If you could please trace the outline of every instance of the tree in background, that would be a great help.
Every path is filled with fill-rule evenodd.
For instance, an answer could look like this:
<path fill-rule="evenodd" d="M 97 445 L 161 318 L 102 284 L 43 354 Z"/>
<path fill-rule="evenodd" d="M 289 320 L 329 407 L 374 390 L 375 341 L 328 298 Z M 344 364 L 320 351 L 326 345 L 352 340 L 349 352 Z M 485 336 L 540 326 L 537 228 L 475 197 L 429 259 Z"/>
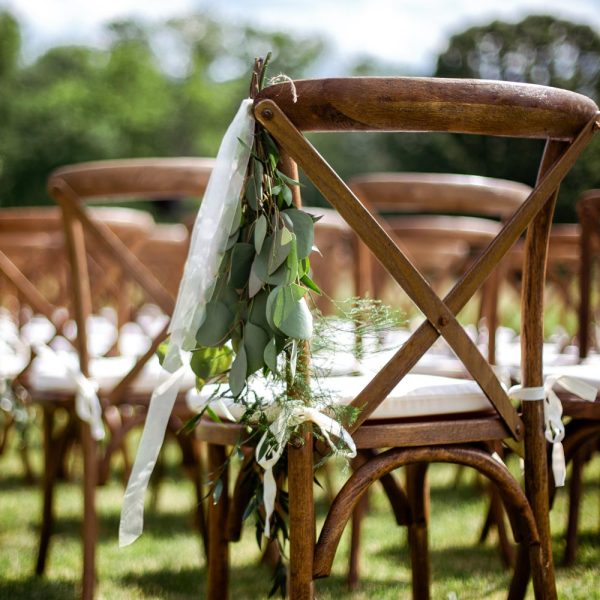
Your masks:
<path fill-rule="evenodd" d="M 497 21 L 485 26 L 473 27 L 450 38 L 448 48 L 439 56 L 435 76 L 444 77 L 495 79 L 549 85 L 583 93 L 598 102 L 600 98 L 600 35 L 589 27 L 546 16 L 530 16 L 515 24 Z M 460 136 L 456 141 L 456 150 L 468 158 L 470 172 L 486 175 L 495 175 L 534 184 L 528 177 L 533 171 L 542 147 L 541 143 L 506 139 L 484 140 L 471 136 Z M 583 189 L 600 186 L 600 145 L 597 139 L 585 152 L 563 184 L 557 210 L 557 218 L 561 220 L 574 220 L 573 200 Z"/>
<path fill-rule="evenodd" d="M 48 204 L 44 186 L 49 172 L 60 165 L 111 158 L 155 156 L 215 156 L 221 138 L 241 99 L 248 93 L 249 71 L 254 56 L 273 50 L 275 69 L 301 75 L 320 54 L 323 46 L 321 40 L 260 31 L 246 26 L 227 26 L 202 15 L 194 15 L 186 19 L 148 26 L 132 21 L 115 22 L 106 26 L 107 44 L 103 49 L 81 46 L 53 47 L 29 65 L 20 65 L 20 28 L 13 15 L 0 11 L 0 117 L 3 125 L 0 140 L 0 206 Z"/>
<path fill-rule="evenodd" d="M 106 26 L 106 48 L 67 46 L 52 48 L 30 65 L 20 65 L 21 36 L 18 23 L 8 12 L 0 13 L 0 177 L 0 206 L 46 203 L 45 181 L 50 170 L 64 164 L 109 158 L 155 156 L 214 156 L 226 127 L 248 89 L 248 71 L 254 57 L 273 51 L 272 74 L 284 73 L 295 78 L 312 75 L 327 48 L 320 38 L 263 31 L 247 25 L 227 25 L 200 13 L 150 26 L 131 21 L 116 22 Z M 450 38 L 448 48 L 439 56 L 435 76 L 450 77 L 493 78 L 553 85 L 583 93 L 600 100 L 600 36 L 590 28 L 545 16 L 531 16 L 516 24 L 498 22 L 471 28 Z M 435 134 L 424 136 L 382 134 L 378 136 L 356 133 L 342 146 L 337 136 L 314 134 L 312 140 L 344 177 L 372 170 L 455 172 L 501 177 L 532 184 L 533 163 L 538 161 L 543 142 Z M 597 139 L 585 152 L 563 185 L 556 217 L 561 220 L 574 220 L 573 199 L 583 189 L 600 186 L 600 143 Z M 350 74 L 404 74 L 400 68 L 368 57 L 357 59 Z M 319 203 L 319 194 L 309 185 L 303 192 L 308 203 Z"/>

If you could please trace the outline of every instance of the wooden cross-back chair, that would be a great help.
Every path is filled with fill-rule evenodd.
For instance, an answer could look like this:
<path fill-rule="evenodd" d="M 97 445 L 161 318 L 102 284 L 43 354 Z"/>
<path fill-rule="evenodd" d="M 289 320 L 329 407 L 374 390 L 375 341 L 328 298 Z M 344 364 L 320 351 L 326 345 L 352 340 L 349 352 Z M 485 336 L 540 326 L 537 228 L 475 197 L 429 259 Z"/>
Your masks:
<path fill-rule="evenodd" d="M 66 242 L 71 268 L 71 286 L 75 320 L 77 324 L 77 344 L 80 372 L 89 377 L 93 361 L 88 352 L 87 334 L 85 325 L 92 312 L 93 281 L 86 257 L 92 247 L 99 260 L 107 261 L 120 277 L 123 293 L 129 293 L 124 281 L 133 282 L 139 295 L 169 316 L 174 308 L 176 290 L 171 281 L 164 284 L 151 272 L 156 255 L 149 251 L 147 244 L 153 244 L 151 235 L 132 252 L 103 222 L 91 220 L 87 203 L 94 201 L 185 199 L 202 197 L 213 165 L 212 159 L 175 158 L 171 159 L 140 159 L 105 161 L 63 167 L 53 172 L 48 179 L 48 192 L 62 209 Z M 165 337 L 167 325 L 163 320 L 163 325 L 140 355 L 104 387 L 100 380 L 99 397 L 104 407 L 123 403 L 141 408 L 137 419 L 132 420 L 120 432 L 121 439 L 134 425 L 142 423 L 151 393 L 158 380 L 154 378 L 150 386 L 137 386 L 145 369 L 155 357 L 156 350 Z M 97 478 L 97 442 L 93 439 L 88 423 L 82 421 L 80 425 L 84 463 L 83 570 L 82 581 L 84 598 L 93 598 L 95 582 L 95 554 L 96 532 L 95 490 Z M 201 486 L 196 453 L 190 439 L 184 436 L 176 436 L 184 454 L 184 464 L 189 468 L 198 494 L 197 521 L 202 530 L 204 523 Z M 182 265 L 180 243 L 172 257 L 171 270 L 175 271 Z M 170 429 L 176 432 L 182 424 L 180 411 L 171 418 Z M 165 251 L 161 256 L 161 269 L 170 259 Z M 155 239 L 156 245 L 164 245 L 160 239 Z M 187 385 L 192 386 L 194 381 L 187 378 Z M 121 442 L 113 439 L 110 443 L 114 445 Z"/>
<path fill-rule="evenodd" d="M 581 232 L 579 237 L 580 253 L 578 287 L 580 296 L 578 309 L 579 323 L 578 333 L 580 364 L 571 366 L 564 370 L 566 374 L 578 377 L 600 389 L 600 380 L 597 344 L 593 344 L 594 316 L 593 305 L 597 298 L 597 287 L 598 279 L 597 262 L 600 251 L 600 190 L 588 190 L 578 198 L 576 206 Z M 583 497 L 583 469 L 590 458 L 597 452 L 600 441 L 600 402 L 597 396 L 595 402 L 585 401 L 565 393 L 560 394 L 564 415 L 571 418 L 565 429 L 564 451 L 566 463 L 572 465 L 568 483 L 569 487 L 568 518 L 563 561 L 565 565 L 572 565 L 576 559 L 578 547 L 578 533 L 581 504 Z"/>
<path fill-rule="evenodd" d="M 375 480 L 406 464 L 416 471 L 408 491 L 411 520 L 409 532 L 413 562 L 413 595 L 421 599 L 429 596 L 429 567 L 426 557 L 427 534 L 426 465 L 431 462 L 453 462 L 472 466 L 495 482 L 510 514 L 520 553 L 510 592 L 512 598 L 523 597 L 531 569 L 537 598 L 556 598 L 548 513 L 548 479 L 542 402 L 525 402 L 519 415 L 492 370 L 454 317 L 527 229 L 526 262 L 523 289 L 523 351 L 522 380 L 525 387 L 542 386 L 541 346 L 545 251 L 558 186 L 598 127 L 598 108 L 589 98 L 562 90 L 516 83 L 418 78 L 351 78 L 294 81 L 297 101 L 289 83 L 267 87 L 254 98 L 254 114 L 283 150 L 282 166 L 293 176 L 297 163 L 426 316 L 426 320 L 379 373 L 357 395 L 358 383 L 351 388 L 352 405 L 362 410 L 350 430 L 358 448 L 391 448 L 367 461 L 348 480 L 332 504 L 316 543 L 313 491 L 314 449 L 309 425 L 305 425 L 300 440 L 292 440 L 288 447 L 290 566 L 289 594 L 294 599 L 314 597 L 313 579 L 328 576 L 341 534 L 361 496 Z M 467 273 L 443 299 L 438 297 L 366 208 L 302 134 L 309 131 L 437 131 L 547 139 L 537 186 Z M 384 407 L 386 398 L 439 336 L 443 337 L 465 365 L 487 400 L 489 412 L 453 415 L 444 420 L 432 418 L 370 420 Z M 227 591 L 227 539 L 224 525 L 228 501 L 225 492 L 217 504 L 209 506 L 209 543 L 208 598 L 225 598 Z M 508 471 L 476 443 L 507 439 L 524 440 L 526 494 Z M 224 445 L 236 442 L 240 427 L 234 424 L 216 424 L 203 420 L 198 433 L 209 441 L 209 461 L 215 469 L 225 460 Z M 294 190 L 296 203 L 300 203 L 299 189 Z"/>
<path fill-rule="evenodd" d="M 516 182 L 493 178 L 455 174 L 423 173 L 373 173 L 355 176 L 349 182 L 349 187 L 368 210 L 375 215 L 383 213 L 389 215 L 381 218 L 381 224 L 438 292 L 443 291 L 443 284 L 454 283 L 484 248 L 494 239 L 501 229 L 500 221 L 506 222 L 528 197 L 531 191 L 529 186 Z M 495 332 L 497 325 L 497 301 L 502 272 L 497 268 L 485 284 L 480 301 L 479 317 L 485 317 L 489 334 L 488 349 L 488 360 L 495 364 Z M 379 298 L 386 270 L 377 264 L 365 244 L 357 244 L 357 278 L 361 296 L 368 291 Z"/>

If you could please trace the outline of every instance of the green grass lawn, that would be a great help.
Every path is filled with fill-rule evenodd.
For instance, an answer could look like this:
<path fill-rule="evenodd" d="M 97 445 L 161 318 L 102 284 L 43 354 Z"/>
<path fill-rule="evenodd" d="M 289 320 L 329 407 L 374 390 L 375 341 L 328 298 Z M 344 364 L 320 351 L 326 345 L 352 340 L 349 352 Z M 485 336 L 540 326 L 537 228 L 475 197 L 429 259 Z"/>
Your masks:
<path fill-rule="evenodd" d="M 166 454 L 166 473 L 155 507 L 147 510 L 145 532 L 136 544 L 121 550 L 117 544 L 118 519 L 123 489 L 117 477 L 99 491 L 100 537 L 98 551 L 98 597 L 106 599 L 183 599 L 204 597 L 205 566 L 198 535 L 192 525 L 191 511 L 194 501 L 192 486 L 177 468 L 178 452 L 171 446 Z M 65 599 L 77 597 L 81 558 L 79 531 L 82 505 L 78 480 L 59 484 L 56 503 L 57 525 L 51 548 L 46 578 L 37 578 L 33 574 L 42 498 L 38 488 L 24 484 L 17 454 L 13 446 L 0 459 L 0 599 Z M 485 501 L 472 472 L 465 472 L 457 486 L 454 482 L 456 470 L 447 466 L 433 466 L 431 472 L 432 518 L 430 539 L 433 571 L 433 598 L 448 599 L 504 598 L 510 575 L 501 566 L 493 538 L 484 545 L 476 544 L 484 516 Z M 410 574 L 405 530 L 396 526 L 385 500 L 375 487 L 369 515 L 365 523 L 362 550 L 362 583 L 359 590 L 350 593 L 344 584 L 347 564 L 348 532 L 344 535 L 330 578 L 316 582 L 319 599 L 397 599 L 410 597 Z M 569 569 L 558 567 L 557 576 L 560 599 L 600 599 L 600 568 L 599 497 L 600 463 L 598 459 L 586 470 L 586 491 L 578 565 Z M 231 547 L 231 597 L 236 600 L 266 598 L 270 585 L 270 570 L 259 565 L 260 554 L 256 545 L 253 526 L 248 526 L 242 541 Z M 560 491 L 552 516 L 555 558 L 559 563 L 562 554 L 566 503 L 565 493 Z M 319 519 L 324 518 L 325 500 L 319 496 Z M 40 453 L 34 449 L 34 459 L 39 471 Z"/>

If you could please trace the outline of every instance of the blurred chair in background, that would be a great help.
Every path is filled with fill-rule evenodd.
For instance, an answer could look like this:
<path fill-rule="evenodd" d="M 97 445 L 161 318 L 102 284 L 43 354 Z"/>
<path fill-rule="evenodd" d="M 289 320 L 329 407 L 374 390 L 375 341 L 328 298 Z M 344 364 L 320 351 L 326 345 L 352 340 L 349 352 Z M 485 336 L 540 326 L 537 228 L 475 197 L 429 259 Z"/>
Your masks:
<path fill-rule="evenodd" d="M 84 470 L 83 485 L 84 503 L 83 526 L 83 598 L 93 598 L 95 582 L 95 547 L 97 536 L 97 521 L 95 505 L 95 488 L 99 477 L 106 477 L 110 452 L 122 444 L 126 433 L 143 422 L 152 391 L 159 382 L 160 370 L 156 350 L 165 337 L 168 319 L 174 305 L 175 281 L 180 273 L 187 248 L 187 238 L 179 228 L 168 230 L 156 226 L 132 243 L 127 243 L 102 220 L 93 218 L 96 210 L 87 206 L 90 201 L 129 201 L 171 198 L 201 198 L 214 163 L 208 159 L 143 159 L 96 162 L 64 167 L 51 174 L 48 181 L 49 192 L 62 209 L 71 277 L 70 284 L 72 312 L 75 323 L 75 355 L 57 352 L 49 353 L 33 362 L 29 377 L 35 385 L 34 398 L 44 405 L 47 458 L 51 455 L 54 412 L 57 407 L 66 404 L 88 420 L 79 421 Z M 177 435 L 185 466 L 192 478 L 197 493 L 196 518 L 203 535 L 204 523 L 198 452 L 189 436 Z M 106 352 L 94 354 L 89 347 L 99 338 L 89 329 L 95 313 L 108 307 L 115 314 L 118 326 Z M 52 522 L 53 473 L 49 471 L 45 478 L 44 518 L 37 571 L 41 573 L 44 569 Z M 99 453 L 98 439 L 101 435 L 93 402 L 90 398 L 90 389 L 96 389 L 104 422 L 114 416 L 115 424 L 103 458 Z M 179 431 L 188 412 L 181 402 L 168 427 L 173 432 Z M 194 385 L 195 378 L 191 370 L 182 384 L 182 391 Z M 95 277 L 96 265 L 110 277 L 99 280 Z M 82 397 L 87 395 L 88 404 L 81 407 Z M 162 246 L 164 251 L 156 255 L 157 246 Z M 159 274 L 157 278 L 153 272 L 155 266 Z"/>

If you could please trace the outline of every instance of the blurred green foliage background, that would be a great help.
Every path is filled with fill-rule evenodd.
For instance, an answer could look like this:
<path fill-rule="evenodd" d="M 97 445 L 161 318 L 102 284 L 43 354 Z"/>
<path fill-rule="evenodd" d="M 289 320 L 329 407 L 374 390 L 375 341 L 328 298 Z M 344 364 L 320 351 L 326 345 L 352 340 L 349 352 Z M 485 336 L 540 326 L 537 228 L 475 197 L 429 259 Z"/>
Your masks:
<path fill-rule="evenodd" d="M 240 101 L 247 93 L 250 70 L 254 57 L 273 51 L 272 74 L 284 73 L 294 78 L 316 75 L 328 51 L 327 40 L 222 23 L 203 13 L 150 26 L 129 20 L 107 24 L 105 47 L 79 46 L 55 46 L 27 64 L 21 57 L 21 26 L 10 12 L 0 12 L 0 206 L 48 204 L 44 183 L 50 171 L 59 165 L 99 159 L 152 156 L 215 156 L 221 138 Z M 600 35 L 588 26 L 558 20 L 549 16 L 531 16 L 516 24 L 497 22 L 469 29 L 450 38 L 447 49 L 438 57 L 436 72 L 419 75 L 500 79 L 531 82 L 574 90 L 600 101 Z M 336 135 L 313 135 L 312 140 L 344 177 L 363 171 L 390 170 L 463 173 L 502 177 L 531 184 L 542 147 L 542 142 L 433 134 L 425 136 L 352 134 L 343 139 Z M 574 220 L 573 201 L 582 190 L 600 186 L 600 139 L 590 146 L 563 185 L 556 220 Z M 335 75 L 406 74 L 399 67 L 368 58 Z M 308 204 L 320 203 L 316 191 L 308 185 L 304 197 Z"/>

